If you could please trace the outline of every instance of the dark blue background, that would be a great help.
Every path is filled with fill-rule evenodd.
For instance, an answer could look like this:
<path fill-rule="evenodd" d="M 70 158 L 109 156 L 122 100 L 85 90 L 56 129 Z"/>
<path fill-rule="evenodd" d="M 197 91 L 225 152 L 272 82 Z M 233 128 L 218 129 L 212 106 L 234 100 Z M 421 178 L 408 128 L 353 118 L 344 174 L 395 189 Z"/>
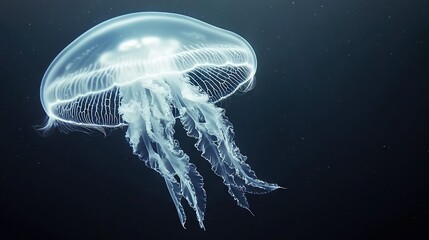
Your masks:
<path fill-rule="evenodd" d="M 196 1 L 105 1 L 1 0 L 0 5 L 0 44 L 2 149 L 0 171 L 0 239 L 170 239 L 389 239 L 428 239 L 429 225 L 429 183 L 427 173 L 429 169 L 428 93 L 429 67 L 429 7 L 425 0 L 395 1 L 334 0 L 330 1 L 246 1 L 242 0 Z M 208 199 L 205 224 L 208 231 L 200 230 L 191 209 L 187 208 L 188 221 L 186 230 L 181 227 L 175 209 L 161 177 L 138 161 L 125 139 L 123 130 L 115 131 L 105 138 L 102 134 L 91 136 L 80 133 L 63 134 L 56 131 L 47 138 L 39 136 L 33 128 L 44 119 L 45 115 L 39 101 L 39 87 L 44 72 L 57 54 L 84 31 L 103 21 L 116 16 L 137 11 L 165 11 L 185 14 L 240 34 L 252 44 L 258 57 L 257 85 L 254 90 L 243 95 L 234 96 L 220 104 L 235 127 L 237 145 L 249 157 L 248 161 L 260 178 L 288 187 L 266 195 L 248 196 L 254 216 L 237 206 L 229 196 L 221 180 L 212 173 L 208 164 L 193 147 L 194 140 L 185 138 L 179 128 L 177 134 L 182 146 L 189 154 L 204 178 Z"/>

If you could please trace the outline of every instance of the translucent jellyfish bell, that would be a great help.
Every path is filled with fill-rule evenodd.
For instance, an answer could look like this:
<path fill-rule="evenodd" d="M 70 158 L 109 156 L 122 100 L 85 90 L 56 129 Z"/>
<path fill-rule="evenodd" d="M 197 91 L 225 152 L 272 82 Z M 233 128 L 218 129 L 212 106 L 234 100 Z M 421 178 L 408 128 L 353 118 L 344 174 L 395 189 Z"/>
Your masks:
<path fill-rule="evenodd" d="M 257 62 L 255 54 L 249 43 L 236 34 L 216 27 L 192 18 L 177 14 L 153 12 L 145 13 L 136 13 L 118 17 L 104 22 L 91 29 L 79 37 L 60 53 L 50 66 L 43 79 L 41 89 L 42 104 L 46 112 L 52 113 L 52 107 L 60 100 L 67 100 L 74 97 L 96 91 L 103 91 L 114 86 L 167 74 L 188 74 L 194 77 L 191 82 L 199 86 L 208 93 L 212 101 L 217 101 L 231 94 L 242 85 L 250 84 L 256 71 Z M 241 73 L 217 88 L 217 83 L 201 72 L 222 66 L 231 66 L 235 69 L 226 67 L 222 70 L 236 71 L 241 69 Z M 99 83 L 93 80 L 103 74 L 108 74 Z M 231 74 L 218 70 L 214 74 Z M 80 86 L 71 90 L 69 84 Z M 50 118 L 59 118 L 54 114 L 50 114 Z"/>
<path fill-rule="evenodd" d="M 183 225 L 186 219 L 180 199 L 184 198 L 195 211 L 200 225 L 204 229 L 203 221 L 206 204 L 206 196 L 201 175 L 197 171 L 195 165 L 189 162 L 189 158 L 180 148 L 178 141 L 174 139 L 174 123 L 179 119 L 188 135 L 197 139 L 195 146 L 210 163 L 214 172 L 222 178 L 230 193 L 240 206 L 250 209 L 244 193 L 265 193 L 280 187 L 275 184 L 270 184 L 258 179 L 233 141 L 233 127 L 224 114 L 224 110 L 214 104 L 241 89 L 247 90 L 251 87 L 257 64 L 255 54 L 249 43 L 236 34 L 183 15 L 154 12 L 147 12 L 121 16 L 102 23 L 89 30 L 74 41 L 59 54 L 49 67 L 44 76 L 41 86 L 41 102 L 48 116 L 48 121 L 42 130 L 47 130 L 57 125 L 62 131 L 96 129 L 101 130 L 123 126 L 127 128 L 126 137 L 137 156 L 149 167 L 159 172 L 164 179 Z"/>

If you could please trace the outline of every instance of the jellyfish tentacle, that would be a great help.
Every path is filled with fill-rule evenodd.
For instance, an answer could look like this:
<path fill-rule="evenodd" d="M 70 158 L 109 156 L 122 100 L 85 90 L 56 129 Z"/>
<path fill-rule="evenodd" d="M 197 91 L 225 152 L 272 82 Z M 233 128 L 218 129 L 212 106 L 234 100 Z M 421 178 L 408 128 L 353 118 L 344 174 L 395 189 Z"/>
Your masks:
<path fill-rule="evenodd" d="M 172 145 L 158 138 L 157 148 L 159 152 L 162 152 L 162 158 L 169 162 L 171 165 L 174 176 L 178 176 L 180 187 L 180 195 L 186 199 L 189 205 L 193 208 L 196 213 L 199 224 L 202 229 L 205 229 L 203 222 L 204 218 L 204 214 L 206 207 L 206 193 L 203 187 L 203 181 L 202 177 L 196 169 L 195 165 L 189 162 L 189 156 L 182 151 L 179 147 L 177 143 L 174 144 L 174 148 L 171 148 Z"/>
<path fill-rule="evenodd" d="M 236 145 L 233 139 L 234 134 L 232 125 L 222 111 L 223 123 L 224 127 L 222 129 L 224 133 L 222 135 L 226 138 L 219 145 L 219 151 L 225 154 L 224 160 L 229 165 L 236 170 L 236 175 L 243 179 L 248 186 L 259 188 L 267 192 L 280 188 L 277 184 L 268 183 L 257 178 L 255 173 L 246 162 L 247 157 L 241 154 L 240 150 Z"/>
<path fill-rule="evenodd" d="M 180 117 L 182 123 L 189 136 L 192 136 L 198 139 L 195 147 L 201 152 L 201 156 L 207 160 L 211 164 L 213 172 L 218 176 L 222 177 L 224 184 L 228 187 L 228 191 L 232 197 L 236 200 L 238 205 L 250 211 L 250 207 L 246 197 L 243 191 L 244 187 L 237 184 L 234 175 L 234 170 L 228 166 L 224 164 L 218 152 L 215 141 L 213 137 L 207 133 L 199 130 L 196 126 L 197 122 L 193 120 L 193 117 L 189 114 L 185 108 L 182 108 L 180 112 L 181 112 Z M 195 133 L 199 133 L 196 135 Z"/>
<path fill-rule="evenodd" d="M 141 119 L 137 122 L 129 122 L 128 128 L 126 133 L 126 137 L 133 149 L 133 153 L 138 156 L 140 160 L 144 162 L 146 166 L 154 170 L 160 174 L 164 179 L 167 187 L 177 211 L 181 224 L 185 229 L 186 215 L 184 209 L 181 203 L 182 196 L 182 192 L 180 184 L 174 177 L 174 173 L 171 171 L 171 167 L 172 166 L 168 167 L 169 163 L 158 154 L 152 147 L 151 141 L 148 136 L 145 126 L 141 125 L 146 125 L 144 119 Z"/>
<path fill-rule="evenodd" d="M 188 203 L 195 211 L 201 228 L 205 228 L 203 223 L 206 204 L 206 193 L 203 187 L 203 180 L 201 175 L 197 171 L 195 166 L 189 162 L 189 157 L 181 150 L 177 141 L 173 138 L 175 118 L 171 110 L 171 103 L 169 102 L 168 91 L 164 91 L 165 95 L 159 94 L 153 94 L 148 90 L 137 93 L 133 90 L 129 90 L 142 100 L 139 102 L 132 100 L 124 99 L 120 109 L 123 119 L 127 122 L 128 126 L 126 136 L 135 153 L 146 165 L 159 173 L 163 176 L 178 213 L 181 224 L 185 228 L 186 216 L 181 203 L 182 196 L 186 199 Z"/>
<path fill-rule="evenodd" d="M 183 228 L 187 228 L 185 227 L 186 219 L 186 215 L 184 211 L 184 209 L 181 203 L 181 199 L 182 197 L 180 188 L 180 184 L 174 179 L 174 180 L 164 177 L 164 179 L 171 197 L 175 206 L 181 223 Z"/>
<path fill-rule="evenodd" d="M 245 196 L 245 192 L 261 194 L 280 188 L 277 184 L 268 183 L 257 178 L 256 174 L 245 161 L 247 157 L 241 154 L 233 139 L 234 134 L 232 125 L 227 118 L 224 110 L 216 106 L 201 94 L 197 87 L 188 84 L 186 93 L 176 98 L 174 104 L 179 110 L 179 117 L 188 135 L 197 139 L 195 146 L 198 150 L 202 152 L 202 157 L 209 161 L 212 166 L 212 170 L 219 176 L 223 178 L 225 184 L 228 188 L 230 195 L 237 201 L 238 205 L 249 210 L 249 205 Z"/>
<path fill-rule="evenodd" d="M 203 125 L 207 132 L 213 133 L 219 140 L 217 146 L 219 154 L 224 162 L 231 168 L 235 170 L 235 175 L 244 180 L 245 184 L 244 189 L 251 187 L 259 188 L 267 192 L 269 192 L 279 188 L 278 184 L 268 183 L 257 178 L 255 173 L 246 162 L 247 157 L 241 154 L 233 139 L 234 134 L 232 126 L 225 115 L 224 110 L 217 107 L 211 103 L 207 103 L 199 108 L 201 112 L 211 122 L 207 122 Z M 218 113 L 217 117 L 213 116 L 213 113 Z"/>
<path fill-rule="evenodd" d="M 174 139 L 174 130 L 175 118 L 173 114 L 169 94 L 164 98 L 160 98 L 158 93 L 154 95 L 150 92 L 147 92 L 147 100 L 158 107 L 148 109 L 151 113 L 150 121 L 153 133 L 153 141 L 157 143 L 157 150 L 161 157 L 170 163 L 175 176 L 179 178 L 181 190 L 181 194 L 187 201 L 189 205 L 194 209 L 201 228 L 205 229 L 203 222 L 204 218 L 204 214 L 206 207 L 206 193 L 203 187 L 203 181 L 202 176 L 197 172 L 195 165 L 189 162 L 189 157 L 180 147 L 178 141 Z M 168 93 L 170 93 L 168 85 L 162 85 L 162 87 L 166 88 Z M 160 80 L 159 84 L 166 83 L 161 81 Z"/>
<path fill-rule="evenodd" d="M 181 203 L 181 200 L 183 196 L 182 191 L 181 183 L 176 180 L 175 176 L 176 174 L 174 169 L 171 165 L 171 160 L 161 157 L 159 153 L 160 151 L 157 143 L 157 149 L 156 150 L 152 148 L 151 140 L 148 139 L 146 134 L 146 140 L 142 142 L 145 144 L 145 148 L 149 150 L 149 157 L 147 161 L 139 156 L 139 158 L 145 161 L 146 165 L 150 167 L 159 173 L 164 179 L 170 195 L 176 208 L 181 224 L 185 228 L 186 219 L 186 215 L 183 207 Z"/>

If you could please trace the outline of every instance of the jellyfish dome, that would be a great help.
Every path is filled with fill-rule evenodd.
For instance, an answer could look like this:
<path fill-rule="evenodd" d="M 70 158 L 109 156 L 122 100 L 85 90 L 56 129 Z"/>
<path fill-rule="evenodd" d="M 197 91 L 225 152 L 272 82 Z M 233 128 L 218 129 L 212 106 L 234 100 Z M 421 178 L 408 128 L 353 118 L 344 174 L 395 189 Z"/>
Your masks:
<path fill-rule="evenodd" d="M 201 228 L 204 228 L 203 222 L 206 205 L 206 193 L 203 187 L 202 177 L 174 137 L 174 126 L 178 118 L 188 135 L 196 139 L 195 147 L 201 152 L 201 156 L 210 163 L 214 172 L 223 179 L 229 193 L 242 208 L 250 209 L 245 193 L 264 193 L 280 188 L 276 184 L 268 183 L 257 178 L 233 140 L 234 135 L 233 126 L 227 118 L 223 109 L 214 104 L 226 98 L 238 90 L 249 90 L 252 86 L 257 64 L 256 55 L 248 42 L 236 34 L 183 15 L 157 12 L 144 12 L 125 15 L 103 22 L 84 33 L 63 50 L 50 65 L 43 78 L 40 90 L 41 103 L 48 116 L 46 124 L 41 130 L 46 131 L 56 126 L 62 131 L 98 130 L 102 131 L 119 127 L 126 128 L 126 137 L 135 154 L 149 167 L 158 172 L 164 179 L 183 226 L 187 220 L 181 201 L 183 197 L 194 210 Z"/>

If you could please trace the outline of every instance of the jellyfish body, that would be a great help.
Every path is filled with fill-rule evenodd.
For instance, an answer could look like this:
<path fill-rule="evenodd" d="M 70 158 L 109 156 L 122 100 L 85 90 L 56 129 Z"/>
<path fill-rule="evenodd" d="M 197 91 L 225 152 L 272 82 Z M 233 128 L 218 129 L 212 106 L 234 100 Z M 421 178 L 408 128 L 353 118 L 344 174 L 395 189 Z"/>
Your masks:
<path fill-rule="evenodd" d="M 174 138 L 174 126 L 177 118 L 181 122 L 188 135 L 196 139 L 195 147 L 201 152 L 201 156 L 210 162 L 213 171 L 222 178 L 230 194 L 242 208 L 250 209 L 244 193 L 263 193 L 278 189 L 278 185 L 259 180 L 246 162 L 246 158 L 235 144 L 233 127 L 226 117 L 224 110 L 214 104 L 229 96 L 239 89 L 246 90 L 251 87 L 257 64 L 255 53 L 249 44 L 238 35 L 186 16 L 168 13 L 146 12 L 121 16 L 99 24 L 79 37 L 60 53 L 50 66 L 44 76 L 41 86 L 41 103 L 49 118 L 42 131 L 57 126 L 63 131 L 96 129 L 102 131 L 107 128 L 126 127 L 126 137 L 136 155 L 149 167 L 155 170 L 163 177 L 176 208 L 183 227 L 187 218 L 181 203 L 183 197 L 195 211 L 200 225 L 204 229 L 203 221 L 206 204 L 206 193 L 203 187 L 203 179 Z"/>

